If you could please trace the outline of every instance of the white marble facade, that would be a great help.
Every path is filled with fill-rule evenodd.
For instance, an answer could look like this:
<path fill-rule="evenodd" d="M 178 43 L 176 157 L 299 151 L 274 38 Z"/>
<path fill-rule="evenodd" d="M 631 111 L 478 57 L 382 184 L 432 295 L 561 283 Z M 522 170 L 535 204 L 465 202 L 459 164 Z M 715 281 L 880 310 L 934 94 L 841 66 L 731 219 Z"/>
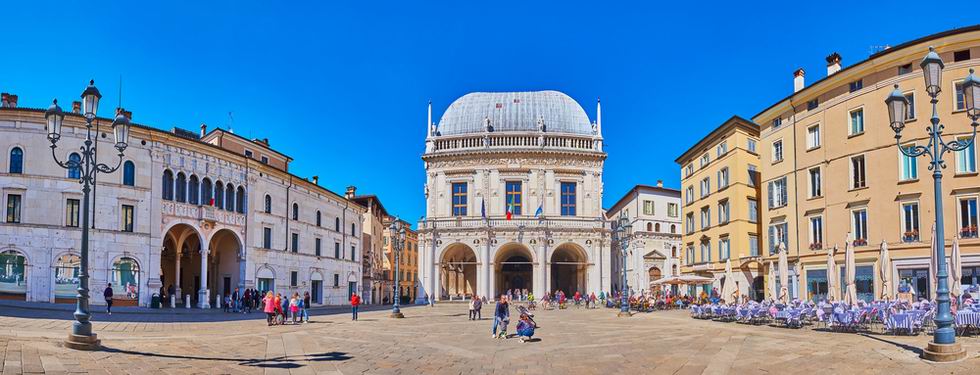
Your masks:
<path fill-rule="evenodd" d="M 121 304 L 149 305 L 151 295 L 176 283 L 181 295 L 190 295 L 195 306 L 210 307 L 218 296 L 236 288 L 265 288 L 285 293 L 310 291 L 321 304 L 344 304 L 361 282 L 360 223 L 364 208 L 310 181 L 287 173 L 289 158 L 267 147 L 267 141 L 249 140 L 221 130 L 199 135 L 185 131 L 181 134 L 136 125 L 123 161 L 132 163 L 132 185 L 124 177 L 124 167 L 111 174 L 100 174 L 93 195 L 95 209 L 90 244 L 90 284 L 93 304 L 102 304 L 101 291 L 111 281 Z M 43 111 L 29 108 L 1 108 L 0 119 L 0 182 L 4 211 L 0 221 L 0 251 L 11 272 L 20 272 L 7 283 L 0 279 L 0 297 L 48 302 L 72 302 L 81 232 L 74 222 L 70 199 L 82 200 L 81 185 L 52 161 L 50 145 L 45 136 Z M 56 155 L 63 160 L 81 145 L 86 130 L 80 115 L 68 115 Z M 99 138 L 98 161 L 114 164 L 118 160 L 108 138 Z M 14 195 L 19 197 L 19 218 L 6 215 Z M 132 231 L 127 231 L 122 212 L 133 207 Z M 99 119 L 104 133 L 110 120 Z M 266 195 L 272 209 L 266 214 Z M 10 168 L 21 159 L 21 168 Z M 223 187 L 219 198 L 217 182 Z M 13 155 L 16 147 L 22 157 Z"/>
<path fill-rule="evenodd" d="M 601 205 L 603 164 L 606 156 L 602 149 L 601 120 L 591 123 L 580 105 L 565 94 L 554 91 L 507 93 L 472 93 L 459 98 L 449 106 L 438 125 L 432 122 L 430 105 L 425 155 L 426 181 L 425 187 L 426 215 L 419 223 L 419 288 L 417 301 L 456 299 L 472 295 L 489 296 L 502 294 L 511 289 L 527 289 L 539 297 L 547 291 L 563 290 L 566 294 L 608 291 L 610 287 L 609 233 Z"/>

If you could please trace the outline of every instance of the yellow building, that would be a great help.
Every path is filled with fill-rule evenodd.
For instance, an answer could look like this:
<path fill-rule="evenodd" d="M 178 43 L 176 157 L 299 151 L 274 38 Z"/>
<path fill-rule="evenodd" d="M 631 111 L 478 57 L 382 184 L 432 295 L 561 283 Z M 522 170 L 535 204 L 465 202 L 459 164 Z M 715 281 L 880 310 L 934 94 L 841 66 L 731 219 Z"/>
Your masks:
<path fill-rule="evenodd" d="M 932 45 L 945 63 L 937 112 L 945 126 L 944 140 L 966 137 L 972 130 L 965 112 L 961 83 L 970 68 L 980 67 L 980 25 L 935 34 L 886 49 L 842 70 L 839 54 L 828 56 L 827 76 L 806 87 L 802 69 L 794 73 L 795 92 L 753 117 L 761 132 L 762 224 L 767 235 L 764 252 L 770 261 L 775 244 L 785 241 L 790 255 L 791 296 L 818 299 L 827 296 L 827 250 L 839 245 L 835 261 L 842 268 L 844 247 L 849 242 L 855 246 L 858 297 L 868 300 L 882 296 L 882 275 L 910 284 L 919 298 L 933 299 L 934 282 L 929 271 L 930 237 L 934 214 L 933 181 L 927 157 L 908 158 L 900 154 L 884 102 L 896 83 L 911 103 L 901 145 L 928 145 L 927 129 L 932 110 L 919 63 Z M 959 233 L 962 256 L 961 284 L 967 285 L 980 283 L 980 242 L 977 238 L 977 202 L 980 195 L 980 180 L 977 173 L 977 146 L 963 152 L 946 153 L 942 195 L 947 248 Z M 892 267 L 880 269 L 879 255 L 882 242 L 888 245 Z M 839 281 L 841 270 L 833 270 Z"/>
<path fill-rule="evenodd" d="M 712 286 L 721 289 L 727 259 L 731 259 L 736 284 L 741 294 L 761 299 L 765 283 L 762 277 L 764 268 L 760 262 L 760 229 L 758 205 L 759 201 L 758 170 L 759 164 L 758 145 L 758 127 L 755 123 L 735 115 L 709 134 L 675 160 L 681 167 L 681 172 L 684 231 L 682 239 L 683 248 L 681 273 L 694 274 L 715 278 L 715 283 L 704 287 L 709 293 Z"/>
<path fill-rule="evenodd" d="M 398 219 L 402 226 L 406 231 L 404 246 L 398 258 L 398 273 L 401 299 L 401 303 L 412 303 L 416 298 L 418 274 L 418 236 L 416 231 L 412 229 L 408 222 Z M 390 286 L 394 285 L 395 271 L 395 256 L 390 226 L 391 222 L 389 218 L 384 233 L 384 251 L 385 259 L 383 264 L 385 284 L 389 287 L 382 293 L 387 301 L 391 304 L 393 291 Z"/>

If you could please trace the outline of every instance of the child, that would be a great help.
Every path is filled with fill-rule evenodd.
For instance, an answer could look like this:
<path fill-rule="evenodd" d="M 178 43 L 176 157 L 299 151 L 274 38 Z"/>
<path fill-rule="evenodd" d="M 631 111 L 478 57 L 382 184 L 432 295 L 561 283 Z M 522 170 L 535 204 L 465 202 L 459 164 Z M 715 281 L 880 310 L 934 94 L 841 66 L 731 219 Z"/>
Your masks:
<path fill-rule="evenodd" d="M 529 340 L 534 334 L 536 326 L 530 318 L 528 314 L 521 314 L 519 322 L 517 324 L 516 330 L 521 342 L 523 343 Z"/>
<path fill-rule="evenodd" d="M 291 320 L 293 325 L 297 324 L 297 321 L 299 309 L 299 297 L 298 293 L 294 293 L 292 297 L 289 302 L 289 307 Z"/>

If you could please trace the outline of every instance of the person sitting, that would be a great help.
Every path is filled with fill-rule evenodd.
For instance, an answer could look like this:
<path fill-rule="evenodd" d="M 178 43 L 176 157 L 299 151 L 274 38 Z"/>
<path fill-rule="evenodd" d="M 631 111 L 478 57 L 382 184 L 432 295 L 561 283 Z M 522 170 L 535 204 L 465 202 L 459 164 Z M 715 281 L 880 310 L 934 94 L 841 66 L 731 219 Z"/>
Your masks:
<path fill-rule="evenodd" d="M 532 338 L 537 327 L 533 321 L 528 314 L 522 313 L 516 327 L 517 333 L 522 343 L 526 342 Z"/>

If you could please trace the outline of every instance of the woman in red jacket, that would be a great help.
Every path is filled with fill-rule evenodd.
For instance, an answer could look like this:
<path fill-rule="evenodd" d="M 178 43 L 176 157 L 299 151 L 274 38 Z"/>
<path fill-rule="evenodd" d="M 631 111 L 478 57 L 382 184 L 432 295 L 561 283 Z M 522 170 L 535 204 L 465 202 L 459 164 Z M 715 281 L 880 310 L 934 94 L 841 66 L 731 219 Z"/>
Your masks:
<path fill-rule="evenodd" d="M 360 303 L 360 298 L 356 293 L 352 293 L 351 299 L 350 301 L 352 309 L 352 320 L 355 321 L 358 319 L 358 310 Z"/>

